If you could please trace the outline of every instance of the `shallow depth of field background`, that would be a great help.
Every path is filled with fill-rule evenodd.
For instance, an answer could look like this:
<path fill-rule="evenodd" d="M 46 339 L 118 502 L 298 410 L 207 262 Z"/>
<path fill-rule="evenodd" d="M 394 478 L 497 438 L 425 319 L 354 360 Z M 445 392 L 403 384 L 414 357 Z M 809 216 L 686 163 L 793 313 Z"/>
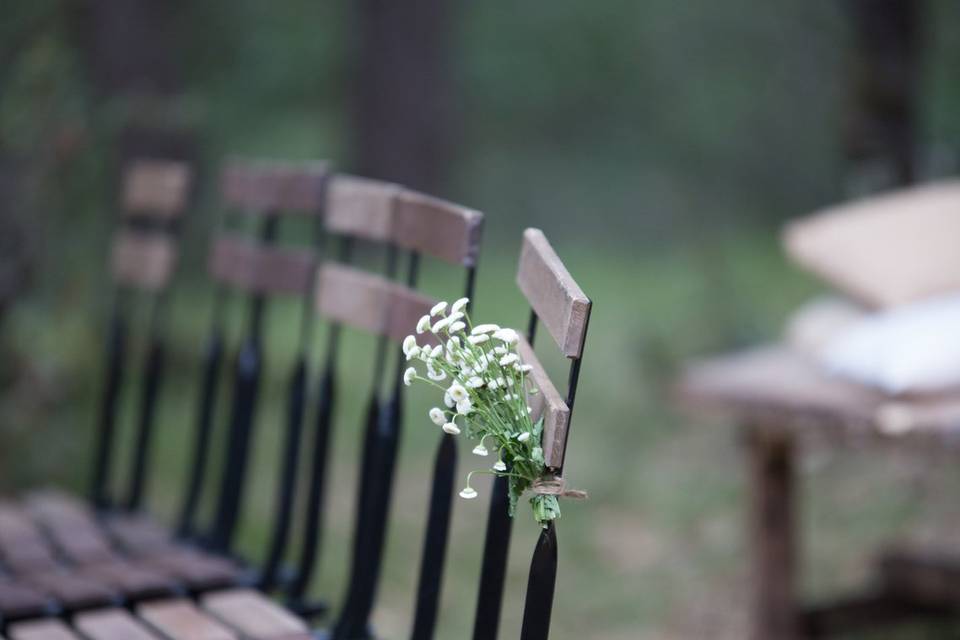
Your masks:
<path fill-rule="evenodd" d="M 791 310 L 822 288 L 783 262 L 776 231 L 784 221 L 844 197 L 854 174 L 849 141 L 855 46 L 849 2 L 674 1 L 434 2 L 447 17 L 433 20 L 373 2 L 211 0 L 196 2 L 40 0 L 7 6 L 0 33 L 0 486 L 6 492 L 48 481 L 81 488 L 87 481 L 107 305 L 105 254 L 116 212 L 109 178 L 114 138 L 122 123 L 149 112 L 156 99 L 135 96 L 116 79 L 130 70 L 103 61 L 128 47 L 156 46 L 173 75 L 162 78 L 166 109 L 201 132 L 206 175 L 199 205 L 189 219 L 171 321 L 170 368 L 159 418 L 150 504 L 168 516 L 180 498 L 199 378 L 197 358 L 211 316 L 202 255 L 217 209 L 213 175 L 225 154 L 330 159 L 341 170 L 391 167 L 417 185 L 488 214 L 475 313 L 482 320 L 523 327 L 527 313 L 512 281 L 521 230 L 542 227 L 595 305 L 568 457 L 570 482 L 591 492 L 589 502 L 566 504 L 559 530 L 561 562 L 552 638 L 743 638 L 747 577 L 742 529 L 744 485 L 734 426 L 680 417 L 669 406 L 669 384 L 685 358 L 774 338 Z M 944 536 L 960 522 L 957 461 L 815 447 L 803 470 L 805 593 L 821 597 L 857 583 L 869 570 L 869 547 L 897 535 Z M 436 428 L 424 416 L 433 394 L 417 388 L 409 403 L 377 620 L 385 638 L 408 633 Z M 960 6 L 947 0 L 923 2 L 921 73 L 916 77 L 917 167 L 923 177 L 952 172 L 960 138 Z M 342 596 L 361 414 L 373 349 L 364 335 L 350 335 L 335 436 L 329 522 L 315 591 L 337 603 Z M 270 520 L 285 379 L 296 335 L 299 308 L 286 302 L 270 308 L 271 352 L 256 439 L 256 460 L 241 545 L 254 557 L 263 550 Z M 446 80 L 440 86 L 401 74 L 382 83 L 391 90 L 372 113 L 357 113 L 363 74 L 377 73 L 378 60 L 393 59 L 396 41 L 364 42 L 358 24 L 378 11 L 396 21 L 395 38 L 421 38 L 424 25 L 442 25 L 441 59 L 423 63 Z M 457 503 L 438 638 L 465 638 L 472 619 L 487 492 L 480 500 Z M 502 637 L 516 637 L 535 526 L 524 511 L 516 524 Z M 371 163 L 368 146 L 384 119 L 418 115 L 435 122 L 434 139 L 409 141 L 400 134 L 391 159 Z M 165 31 L 145 44 L 123 22 L 152 5 L 147 21 Z M 431 294 L 459 296 L 459 277 L 442 274 L 426 282 Z M 862 167 L 858 180 L 883 179 L 883 170 Z M 135 388 L 128 388 L 127 415 L 133 415 Z M 463 470 L 479 462 L 463 449 Z M 237 308 L 233 336 L 243 325 Z M 548 359 L 560 379 L 562 363 Z"/>

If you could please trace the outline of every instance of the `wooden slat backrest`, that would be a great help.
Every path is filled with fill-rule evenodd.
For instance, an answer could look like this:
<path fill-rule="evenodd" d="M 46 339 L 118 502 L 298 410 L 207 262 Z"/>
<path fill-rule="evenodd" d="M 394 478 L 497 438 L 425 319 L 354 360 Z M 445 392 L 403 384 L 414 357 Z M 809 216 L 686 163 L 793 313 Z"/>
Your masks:
<path fill-rule="evenodd" d="M 960 236 L 960 180 L 950 180 L 879 195 L 829 208 L 789 224 L 784 231 L 783 240 L 786 252 L 797 264 L 819 276 L 838 289 L 872 306 L 889 307 L 960 288 L 960 253 L 956 248 L 955 238 Z"/>
<path fill-rule="evenodd" d="M 519 287 L 536 313 L 566 357 L 577 358 L 581 355 L 590 307 L 590 301 L 573 279 L 543 234 L 539 229 L 527 229 L 524 234 L 517 279 Z"/>
<path fill-rule="evenodd" d="M 534 421 L 544 418 L 542 441 L 545 463 L 549 467 L 562 467 L 570 415 L 569 408 L 557 388 L 550 379 L 531 346 L 525 339 L 521 338 L 517 346 L 521 360 L 532 367 L 529 376 L 539 393 L 528 394 L 528 403 L 531 408 Z"/>
<path fill-rule="evenodd" d="M 150 630 L 124 609 L 109 608 L 77 614 L 74 618 L 74 627 L 89 640 L 160 640 L 160 636 Z"/>
<path fill-rule="evenodd" d="M 328 173 L 327 164 L 322 162 L 298 164 L 234 159 L 229 161 L 221 176 L 221 195 L 224 205 L 252 213 L 277 213 L 284 212 L 314 215 L 323 209 L 325 195 L 324 188 Z"/>
<path fill-rule="evenodd" d="M 331 178 L 328 188 L 325 218 L 325 227 L 328 232 L 336 235 L 357 237 L 376 242 L 387 243 L 391 241 L 393 230 L 393 215 L 396 197 L 401 188 L 394 184 L 346 175 L 338 175 Z"/>
<path fill-rule="evenodd" d="M 394 243 L 400 247 L 427 255 L 455 264 L 466 266 L 475 266 L 478 258 L 483 216 L 477 211 L 409 190 L 404 190 L 397 195 L 392 234 Z"/>
<path fill-rule="evenodd" d="M 112 243 L 110 268 L 114 281 L 122 285 L 142 290 L 155 292 L 164 288 L 172 277 L 176 267 L 178 252 L 175 238 L 163 232 L 122 230 L 115 234 Z"/>
<path fill-rule="evenodd" d="M 181 161 L 144 158 L 138 158 L 131 161 L 124 169 L 122 180 L 122 208 L 125 216 L 148 216 L 164 219 L 176 218 L 183 214 L 187 208 L 192 182 L 192 172 L 188 163 Z"/>
<path fill-rule="evenodd" d="M 214 280 L 250 293 L 276 293 L 301 294 L 307 291 L 315 265 L 315 256 L 310 250 L 272 247 L 262 245 L 231 234 L 224 234 L 215 239 L 210 256 L 208 271 Z"/>
<path fill-rule="evenodd" d="M 316 307 L 321 316 L 333 321 L 378 335 L 384 335 L 396 341 L 400 341 L 414 331 L 418 319 L 429 311 L 435 300 L 378 276 L 351 267 L 331 263 L 323 265 L 319 271 L 316 283 Z"/>

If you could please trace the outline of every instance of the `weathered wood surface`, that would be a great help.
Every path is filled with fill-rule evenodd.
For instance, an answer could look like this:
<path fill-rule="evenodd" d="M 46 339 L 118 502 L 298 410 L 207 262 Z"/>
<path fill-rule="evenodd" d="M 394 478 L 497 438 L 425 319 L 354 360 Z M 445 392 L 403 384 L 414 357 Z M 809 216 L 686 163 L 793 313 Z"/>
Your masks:
<path fill-rule="evenodd" d="M 324 206 L 324 184 L 328 174 L 328 166 L 325 162 L 305 163 L 264 162 L 230 159 L 221 175 L 221 197 L 226 206 L 257 214 L 274 213 L 291 213 L 309 215 L 320 215 Z"/>
<path fill-rule="evenodd" d="M 207 269 L 214 280 L 225 283 L 247 292 L 264 294 L 281 293 L 297 295 L 307 292 L 316 263 L 314 255 L 311 251 L 303 249 L 269 247 L 229 234 L 225 234 L 215 239 Z"/>
<path fill-rule="evenodd" d="M 202 608 L 211 615 L 237 631 L 245 638 L 251 640 L 274 640 L 310 632 L 307 624 L 293 613 L 274 602 L 262 593 L 248 589 L 236 589 L 205 594 L 201 599 Z"/>
<path fill-rule="evenodd" d="M 396 197 L 393 239 L 398 246 L 425 254 L 457 265 L 472 266 L 477 264 L 482 228 L 483 216 L 480 212 L 413 191 L 403 190 Z"/>
<path fill-rule="evenodd" d="M 537 229 L 526 229 L 524 236 L 517 276 L 517 284 L 565 356 L 575 358 L 581 355 L 588 322 L 591 303 L 567 270 L 541 231 Z"/>
<path fill-rule="evenodd" d="M 183 214 L 188 204 L 191 186 L 192 174 L 188 163 L 174 160 L 144 159 L 132 160 L 124 170 L 122 190 L 122 208 L 125 215 L 148 215 L 161 218 L 173 218 Z"/>
<path fill-rule="evenodd" d="M 174 599 L 144 603 L 137 607 L 137 612 L 140 617 L 170 640 L 238 640 L 240 636 L 220 622 L 203 612 L 190 601 L 183 599 Z"/>
<path fill-rule="evenodd" d="M 393 215 L 396 197 L 400 190 L 399 186 L 395 184 L 346 175 L 336 175 L 330 179 L 325 216 L 325 228 L 329 233 L 361 238 L 372 241 L 386 243 L 391 241 L 393 232 Z"/>
<path fill-rule="evenodd" d="M 543 417 L 544 421 L 542 439 L 545 463 L 547 467 L 562 468 L 565 446 L 569 424 L 570 411 L 561 395 L 547 374 L 532 348 L 525 339 L 521 338 L 517 346 L 518 353 L 522 362 L 534 367 L 528 375 L 539 392 L 535 394 L 528 394 L 527 401 L 532 410 L 532 417 L 534 421 Z"/>
<path fill-rule="evenodd" d="M 163 288 L 170 282 L 177 265 L 178 251 L 174 238 L 165 233 L 129 231 L 119 231 L 114 235 L 111 251 L 110 268 L 114 281 L 120 284 L 149 291 L 156 291 Z"/>
<path fill-rule="evenodd" d="M 111 608 L 81 613 L 75 616 L 73 622 L 75 628 L 89 640 L 161 640 L 161 636 L 152 631 L 124 609 Z"/>
<path fill-rule="evenodd" d="M 792 223 L 785 229 L 783 240 L 788 255 L 801 266 L 816 274 L 837 288 L 871 305 L 889 307 L 960 288 L 960 256 L 953 241 L 960 233 L 960 179 L 934 183 L 859 200 L 831 208 Z"/>
<path fill-rule="evenodd" d="M 682 406 L 704 412 L 718 414 L 755 425 L 801 432 L 814 430 L 852 438 L 868 437 L 948 447 L 960 447 L 960 395 L 917 397 L 891 397 L 874 390 L 829 376 L 805 356 L 781 345 L 770 345 L 695 363 L 688 367 L 676 389 L 676 400 Z"/>
<path fill-rule="evenodd" d="M 36 621 L 27 621 L 14 624 L 9 628 L 8 633 L 10 640 L 83 640 L 64 623 L 58 620 L 38 620 Z"/>

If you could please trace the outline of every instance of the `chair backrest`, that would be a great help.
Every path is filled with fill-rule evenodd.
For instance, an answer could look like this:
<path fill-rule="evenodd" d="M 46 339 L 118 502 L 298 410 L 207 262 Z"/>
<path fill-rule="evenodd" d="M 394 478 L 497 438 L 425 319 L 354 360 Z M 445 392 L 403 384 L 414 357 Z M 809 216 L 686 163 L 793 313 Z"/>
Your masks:
<path fill-rule="evenodd" d="M 165 156 L 166 149 L 155 150 L 144 144 L 126 144 L 122 150 L 123 161 L 119 173 L 119 221 L 111 243 L 109 270 L 115 291 L 113 298 L 106 357 L 106 379 L 101 400 L 90 498 L 101 509 L 113 502 L 108 489 L 113 462 L 121 390 L 128 376 L 130 305 L 144 296 L 151 307 L 147 340 L 149 344 L 142 374 L 143 379 L 138 414 L 138 442 L 152 425 L 158 392 L 162 381 L 165 346 L 165 313 L 168 303 L 166 294 L 178 262 L 180 220 L 192 204 L 195 161 L 186 155 Z M 135 480 L 123 500 L 129 503 L 140 491 Z"/>
<path fill-rule="evenodd" d="M 312 490 L 307 502 L 314 513 L 306 518 L 316 525 L 303 536 L 308 545 L 289 599 L 296 609 L 310 611 L 301 600 L 312 570 L 319 508 L 322 498 L 326 438 L 333 401 L 336 375 L 336 343 L 340 326 L 348 326 L 376 336 L 379 344 L 373 368 L 372 388 L 363 431 L 351 572 L 345 602 L 332 629 L 333 638 L 360 637 L 369 627 L 382 560 L 397 450 L 402 429 L 402 382 L 405 360 L 398 347 L 394 349 L 395 367 L 389 368 L 386 346 L 413 333 L 418 319 L 428 313 L 437 300 L 416 291 L 423 257 L 465 268 L 464 296 L 472 296 L 483 215 L 475 211 L 388 184 L 341 176 L 332 181 L 327 214 L 327 231 L 346 239 L 360 237 L 385 245 L 388 259 L 385 275 L 374 275 L 343 263 L 325 263 L 318 274 L 315 302 L 320 315 L 335 324 L 328 345 L 318 404 L 318 422 L 311 478 L 322 484 L 320 492 Z M 439 444 L 423 562 L 415 625 L 433 627 L 448 531 L 456 452 L 452 440 L 445 436 Z M 406 274 L 398 279 L 397 267 L 402 256 L 407 260 Z M 383 380 L 384 371 L 392 371 L 392 380 Z"/>
<path fill-rule="evenodd" d="M 960 288 L 960 254 L 956 250 L 953 240 L 960 232 L 960 180 L 951 180 L 900 190 L 839 205 L 791 223 L 784 230 L 783 241 L 787 254 L 798 264 L 847 294 L 871 306 L 889 307 Z"/>
<path fill-rule="evenodd" d="M 265 315 L 270 297 L 289 296 L 300 299 L 303 311 L 299 341 L 288 388 L 287 437 L 299 438 L 307 385 L 306 358 L 313 322 L 310 293 L 318 259 L 328 170 L 325 163 L 286 163 L 270 161 L 230 160 L 221 174 L 220 192 L 225 215 L 223 227 L 212 240 L 208 258 L 208 275 L 217 286 L 212 323 L 204 356 L 204 371 L 200 391 L 193 457 L 181 510 L 179 532 L 187 537 L 200 534 L 196 519 L 209 459 L 220 374 L 227 349 L 225 342 L 225 312 L 228 296 L 239 297 L 247 306 L 242 340 L 235 354 L 227 434 L 222 454 L 221 474 L 214 489 L 214 513 L 212 523 L 202 539 L 213 551 L 231 554 L 247 482 L 247 469 L 264 359 Z M 294 247 L 277 245 L 281 219 L 299 215 L 310 220 L 314 229 L 307 242 Z M 278 506 L 292 502 L 293 484 L 282 462 Z M 237 218 L 252 220 L 257 228 L 252 234 L 228 230 L 228 222 Z M 275 536 L 285 536 L 290 521 L 282 515 L 275 523 Z"/>
<path fill-rule="evenodd" d="M 527 228 L 524 235 L 516 282 L 531 307 L 527 336 L 517 345 L 522 361 L 532 367 L 530 375 L 539 393 L 527 397 L 535 419 L 543 418 L 542 445 L 547 473 L 553 480 L 540 489 L 545 492 L 563 492 L 563 470 L 568 435 L 592 304 L 571 276 L 541 231 Z M 508 484 L 505 477 L 498 477 L 494 482 L 488 517 L 473 636 L 475 640 L 496 638 L 499 625 L 512 522 L 508 514 Z M 548 637 L 557 567 L 557 544 L 555 527 L 552 521 L 541 532 L 532 558 L 521 635 L 522 640 L 544 640 Z M 570 361 L 566 394 L 562 395 L 545 370 L 533 350 L 538 324 L 542 324 L 553 339 L 560 351 Z"/>

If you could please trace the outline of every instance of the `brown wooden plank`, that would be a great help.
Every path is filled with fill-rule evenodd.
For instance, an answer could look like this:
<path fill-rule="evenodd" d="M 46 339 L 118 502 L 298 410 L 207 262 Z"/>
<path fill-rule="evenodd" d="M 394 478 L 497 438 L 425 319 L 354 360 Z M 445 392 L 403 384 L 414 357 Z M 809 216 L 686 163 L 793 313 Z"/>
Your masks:
<path fill-rule="evenodd" d="M 529 343 L 522 336 L 516 348 L 522 362 L 533 367 L 528 375 L 539 392 L 535 394 L 528 394 L 527 401 L 532 410 L 533 421 L 544 418 L 542 441 L 545 463 L 549 467 L 562 468 L 569 423 L 570 412 L 563 398 L 547 374 Z"/>
<path fill-rule="evenodd" d="M 308 215 L 318 215 L 324 208 L 324 184 L 328 175 L 328 166 L 324 162 L 292 163 L 233 159 L 228 162 L 221 176 L 221 195 L 225 206 L 234 207 L 253 213 L 298 213 Z"/>
<path fill-rule="evenodd" d="M 186 208 L 191 187 L 192 173 L 188 164 L 182 161 L 151 159 L 135 159 L 125 167 L 123 178 L 122 208 L 127 215 L 146 214 L 164 218 L 170 218 L 182 215 Z"/>
<path fill-rule="evenodd" d="M 792 223 L 785 229 L 783 240 L 788 255 L 801 266 L 818 275 L 835 287 L 871 305 L 888 307 L 960 288 L 960 256 L 951 240 L 960 233 L 960 180 L 951 180 L 934 183 L 863 199 L 833 207 Z"/>
<path fill-rule="evenodd" d="M 476 265 L 479 254 L 483 215 L 477 211 L 409 190 L 403 190 L 397 195 L 394 217 L 394 241 L 398 246 L 432 256 L 451 263 L 467 266 Z"/>
<path fill-rule="evenodd" d="M 54 490 L 33 491 L 26 496 L 24 503 L 28 511 L 37 523 L 42 527 L 53 544 L 69 562 L 80 565 L 104 562 L 118 557 L 109 540 L 86 505 L 71 495 Z"/>
<path fill-rule="evenodd" d="M 877 563 L 881 583 L 886 591 L 908 601 L 936 605 L 960 606 L 960 554 L 943 549 L 927 548 L 890 547 L 881 554 Z"/>
<path fill-rule="evenodd" d="M 392 239 L 393 227 L 393 215 L 395 199 L 400 190 L 400 186 L 390 183 L 345 175 L 337 175 L 330 179 L 325 217 L 325 228 L 332 234 L 357 237 L 377 242 L 386 243 Z"/>
<path fill-rule="evenodd" d="M 23 575 L 18 577 L 21 582 L 42 591 L 50 596 L 64 607 L 71 610 L 116 604 L 121 598 L 120 592 L 104 582 L 82 574 L 62 570 L 58 572 L 49 572 Z"/>
<path fill-rule="evenodd" d="M 382 277 L 343 265 L 329 263 L 321 266 L 317 278 L 315 300 L 318 313 L 327 319 L 377 335 L 385 335 L 397 341 L 414 332 L 417 322 L 435 303 L 434 299 L 391 282 Z"/>
<path fill-rule="evenodd" d="M 23 508 L 11 502 L 2 502 L 0 506 L 0 561 L 13 573 L 48 570 L 54 570 L 58 565 L 51 547 L 38 527 Z"/>
<path fill-rule="evenodd" d="M 146 622 L 171 640 L 235 640 L 240 637 L 223 624 L 200 610 L 190 601 L 183 599 L 172 599 L 141 604 L 137 609 L 138 615 Z"/>
<path fill-rule="evenodd" d="M 110 268 L 113 278 L 117 283 L 150 291 L 155 291 L 166 286 L 172 277 L 176 267 L 178 253 L 174 238 L 163 232 L 119 231 L 114 235 L 112 247 Z"/>
<path fill-rule="evenodd" d="M 89 640 L 159 640 L 160 636 L 149 629 L 128 612 L 122 609 L 113 608 L 101 610 L 82 613 L 74 616 L 74 627 Z"/>
<path fill-rule="evenodd" d="M 215 240 L 210 256 L 209 273 L 216 280 L 249 292 L 301 294 L 309 288 L 316 265 L 314 254 L 308 250 L 262 246 L 230 234 L 224 234 Z"/>
<path fill-rule="evenodd" d="M 789 640 L 798 636 L 799 613 L 795 581 L 796 551 L 794 502 L 793 443 L 787 436 L 758 429 L 749 429 L 746 434 L 747 451 L 750 473 L 749 478 L 750 502 L 749 527 L 753 565 L 751 620 L 753 640 Z"/>
<path fill-rule="evenodd" d="M 74 633 L 66 624 L 59 620 L 37 620 L 35 621 L 25 621 L 11 625 L 7 632 L 11 640 L 83 640 Z"/>
<path fill-rule="evenodd" d="M 243 574 L 242 568 L 230 560 L 202 552 L 184 548 L 175 548 L 167 551 L 145 556 L 141 560 L 142 564 L 181 581 L 195 590 L 205 590 L 235 586 Z"/>
<path fill-rule="evenodd" d="M 140 555 L 154 549 L 166 549 L 175 542 L 169 529 L 148 516 L 120 514 L 105 519 L 104 525 L 110 536 L 129 552 L 135 555 Z"/>
<path fill-rule="evenodd" d="M 276 640 L 286 638 L 294 634 L 307 633 L 309 629 L 306 623 L 297 616 L 259 592 L 249 589 L 236 589 L 227 591 L 215 592 L 206 595 L 201 598 L 202 607 L 210 614 L 242 634 L 244 638 L 251 640 Z"/>
<path fill-rule="evenodd" d="M 527 229 L 524 233 L 523 242 L 517 275 L 517 283 L 532 307 L 565 356 L 578 358 L 581 354 L 588 322 L 591 303 L 564 266 L 540 229 Z"/>
<path fill-rule="evenodd" d="M 88 565 L 76 569 L 76 575 L 85 580 L 107 585 L 130 599 L 141 600 L 146 598 L 172 596 L 178 592 L 177 580 L 167 573 L 151 567 L 141 561 L 120 559 Z"/>
<path fill-rule="evenodd" d="M 11 619 L 42 616 L 49 613 L 54 604 L 51 598 L 38 589 L 18 581 L 7 579 L 0 579 L 0 618 Z"/>

